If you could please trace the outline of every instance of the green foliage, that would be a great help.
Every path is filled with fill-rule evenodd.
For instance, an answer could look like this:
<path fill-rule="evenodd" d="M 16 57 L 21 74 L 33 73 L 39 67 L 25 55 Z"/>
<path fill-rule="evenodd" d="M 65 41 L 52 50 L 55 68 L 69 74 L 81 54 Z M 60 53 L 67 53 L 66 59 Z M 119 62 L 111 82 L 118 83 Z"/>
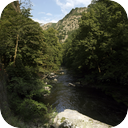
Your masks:
<path fill-rule="evenodd" d="M 50 28 L 44 32 L 44 34 L 46 38 L 45 42 L 47 43 L 47 52 L 46 50 L 47 57 L 46 62 L 47 60 L 47 65 L 46 65 L 47 67 L 46 68 L 54 70 L 52 69 L 58 69 L 61 64 L 62 58 L 62 54 L 61 50 L 62 52 L 62 47 L 60 43 L 58 42 L 57 31 L 55 29 L 51 28 Z"/>
<path fill-rule="evenodd" d="M 40 103 L 34 100 L 30 99 L 24 99 L 24 101 L 19 105 L 18 110 L 20 111 L 18 111 L 20 115 L 24 117 L 25 119 L 30 120 L 32 118 L 42 117 L 46 114 L 47 108 L 43 103 Z"/>
<path fill-rule="evenodd" d="M 29 126 L 22 121 L 20 120 L 22 119 L 20 119 L 12 114 L 13 115 L 11 115 L 6 119 L 5 119 L 7 123 L 11 125 L 12 126 L 20 128 L 31 128 Z"/>
<path fill-rule="evenodd" d="M 103 83 L 107 83 L 109 89 L 109 84 L 112 83 L 119 85 L 117 86 L 122 86 L 126 87 L 128 83 L 127 77 L 128 77 L 127 69 L 128 57 L 128 39 L 126 35 L 127 35 L 128 31 L 128 22 L 126 13 L 124 9 L 118 4 L 112 1 L 106 0 L 105 1 L 99 0 L 98 1 L 94 0 L 93 0 L 91 4 L 89 6 L 87 10 L 87 13 L 83 13 L 79 23 L 80 28 L 67 39 L 65 43 L 64 61 L 65 65 L 72 69 L 76 72 L 81 74 L 81 76 L 85 78 L 88 82 Z M 104 88 L 104 86 L 101 87 Z"/>
<path fill-rule="evenodd" d="M 74 16 L 81 15 L 82 13 L 78 11 L 82 11 L 80 10 L 84 8 L 74 8 L 76 9 L 72 9 L 65 17 L 65 18 L 69 18 L 71 15 Z"/>
<path fill-rule="evenodd" d="M 14 57 L 15 55 L 22 60 L 23 65 L 31 67 L 35 70 L 35 67 L 37 71 L 45 72 L 46 71 L 45 69 L 49 66 L 47 66 L 49 55 L 48 51 L 57 55 L 52 58 L 52 62 L 54 66 L 55 64 L 56 69 L 60 64 L 59 60 L 61 59 L 61 54 L 60 56 L 61 50 L 61 46 L 58 41 L 57 34 L 55 30 L 54 31 L 50 30 L 50 29 L 46 32 L 43 31 L 39 24 L 35 22 L 29 18 L 28 19 L 29 15 L 30 8 L 26 9 L 23 6 L 22 9 L 21 13 L 19 13 L 15 12 L 14 8 L 13 8 L 10 3 L 5 9 L 2 14 L 0 27 L 1 27 L 0 31 L 0 35 L 1 43 L 0 41 L 1 49 L 0 56 L 2 63 L 4 63 L 6 67 L 10 62 L 14 62 Z M 16 47 L 16 42 L 18 42 L 17 45 L 19 47 Z M 48 35 L 52 35 L 50 37 L 50 39 Z M 52 43 L 46 43 L 50 41 Z M 11 14 L 11 18 L 10 16 Z M 54 62 L 53 60 L 54 58 Z"/>
<path fill-rule="evenodd" d="M 21 10 L 22 15 L 26 17 L 26 18 L 31 17 L 32 17 L 31 12 L 30 14 L 31 8 L 26 9 L 24 6 Z"/>
<path fill-rule="evenodd" d="M 36 96 L 38 98 L 43 96 L 43 94 L 48 93 L 44 88 L 46 85 L 41 80 L 37 79 L 33 79 L 35 76 L 31 73 L 33 72 L 27 71 L 29 69 L 22 66 L 21 67 L 22 70 L 20 71 L 18 67 L 13 67 L 13 64 L 7 67 L 7 71 L 9 75 L 10 79 L 10 83 L 9 81 L 7 88 L 9 93 L 9 99 L 11 107 L 12 110 L 17 114 L 21 116 L 26 120 L 26 119 L 30 120 L 32 117 L 32 119 L 36 117 L 43 116 L 45 114 L 46 114 L 47 109 L 45 105 L 43 103 L 39 103 L 39 102 L 34 100 Z M 19 75 L 23 74 L 22 75 L 24 74 L 24 77 Z M 31 109 L 29 108 L 31 105 Z M 23 73 L 22 71 L 23 69 Z M 41 114 L 43 115 L 40 115 Z"/>
<path fill-rule="evenodd" d="M 17 7 L 18 3 L 18 0 L 13 0 L 14 5 Z"/>
<path fill-rule="evenodd" d="M 56 24 L 57 23 L 51 23 L 53 24 L 49 27 L 55 28 Z"/>
<path fill-rule="evenodd" d="M 40 102 L 40 98 L 42 98 L 45 94 L 49 94 L 50 92 L 51 91 L 45 89 L 46 86 L 51 87 L 50 85 L 46 85 L 43 80 L 39 79 L 39 78 L 38 74 L 41 73 L 45 74 L 45 72 L 49 72 L 50 70 L 54 70 L 58 69 L 61 63 L 62 56 L 61 53 L 61 45 L 58 41 L 58 39 L 56 35 L 57 32 L 53 29 L 49 29 L 48 31 L 43 31 L 39 24 L 40 23 L 35 22 L 31 19 L 28 17 L 31 17 L 30 12 L 31 9 L 26 7 L 22 6 L 22 9 L 18 8 L 18 4 L 17 2 L 13 2 L 6 7 L 3 12 L 0 21 L 0 56 L 1 62 L 5 65 L 6 71 L 7 71 L 9 80 L 7 88 L 8 92 L 9 102 L 10 107 L 13 112 L 24 120 L 28 121 L 33 120 L 36 118 L 44 118 L 47 114 L 49 107 L 44 104 Z M 19 10 L 17 11 L 15 7 L 16 5 Z"/>

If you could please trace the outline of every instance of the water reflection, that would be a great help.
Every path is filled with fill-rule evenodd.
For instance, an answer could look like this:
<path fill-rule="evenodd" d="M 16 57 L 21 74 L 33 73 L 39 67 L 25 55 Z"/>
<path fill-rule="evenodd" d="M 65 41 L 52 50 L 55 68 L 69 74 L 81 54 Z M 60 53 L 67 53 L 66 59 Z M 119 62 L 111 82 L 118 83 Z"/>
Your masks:
<path fill-rule="evenodd" d="M 73 78 L 72 77 L 67 71 L 68 70 L 64 70 L 65 74 L 64 75 L 60 75 L 58 79 L 58 83 L 53 87 L 50 95 L 44 99 L 43 98 L 43 102 L 48 103 L 57 109 L 58 112 L 64 111 L 64 109 L 69 109 L 76 110 L 81 113 L 92 118 L 114 126 L 117 125 L 122 122 L 126 115 L 127 109 L 124 105 L 118 103 L 112 98 L 106 95 L 100 91 L 95 89 L 89 88 L 83 88 L 69 87 L 68 84 L 69 83 L 73 82 Z"/>

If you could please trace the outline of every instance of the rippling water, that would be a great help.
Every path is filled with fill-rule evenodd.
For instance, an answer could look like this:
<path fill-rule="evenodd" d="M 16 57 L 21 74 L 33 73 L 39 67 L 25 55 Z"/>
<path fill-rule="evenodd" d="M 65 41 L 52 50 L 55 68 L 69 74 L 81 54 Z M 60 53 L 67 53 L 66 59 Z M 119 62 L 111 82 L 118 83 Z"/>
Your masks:
<path fill-rule="evenodd" d="M 87 88 L 69 87 L 68 84 L 74 81 L 72 77 L 69 72 L 65 69 L 63 69 L 65 73 L 64 75 L 60 75 L 58 78 L 58 82 L 54 85 L 51 91 L 51 94 L 43 99 L 43 102 L 48 103 L 54 107 L 58 112 L 64 111 L 64 109 L 69 109 L 76 110 L 81 113 L 92 118 L 108 124 L 113 126 L 117 125 L 122 122 L 126 115 L 127 111 L 127 110 L 126 106 L 123 105 L 118 103 L 112 98 L 106 95 L 102 92 L 98 90 L 90 88 Z"/>

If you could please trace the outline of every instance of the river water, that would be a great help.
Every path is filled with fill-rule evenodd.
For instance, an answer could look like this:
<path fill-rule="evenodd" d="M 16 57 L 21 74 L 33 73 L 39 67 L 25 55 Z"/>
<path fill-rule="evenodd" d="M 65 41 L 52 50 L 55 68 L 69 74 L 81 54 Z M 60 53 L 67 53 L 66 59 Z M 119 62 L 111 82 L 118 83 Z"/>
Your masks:
<path fill-rule="evenodd" d="M 54 107 L 52 108 L 56 108 L 57 112 L 61 112 L 65 110 L 63 109 L 69 109 L 76 110 L 81 113 L 92 118 L 108 124 L 114 126 L 115 126 L 121 123 L 124 119 L 126 115 L 127 111 L 127 107 L 124 105 L 116 102 L 112 97 L 108 96 L 99 90 L 92 88 L 86 87 L 82 88 L 78 87 L 69 87 L 68 84 L 74 82 L 72 81 L 76 81 L 72 76 L 69 71 L 63 68 L 64 73 L 63 75 L 59 75 L 58 80 L 59 81 L 55 84 L 54 85 L 49 96 L 46 96 L 43 100 L 43 102 L 47 104 L 48 103 Z"/>

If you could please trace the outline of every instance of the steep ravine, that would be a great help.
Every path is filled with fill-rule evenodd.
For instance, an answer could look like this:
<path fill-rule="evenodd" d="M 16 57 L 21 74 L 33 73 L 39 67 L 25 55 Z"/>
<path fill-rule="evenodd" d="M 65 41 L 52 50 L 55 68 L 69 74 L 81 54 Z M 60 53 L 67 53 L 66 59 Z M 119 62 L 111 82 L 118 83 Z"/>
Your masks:
<path fill-rule="evenodd" d="M 58 31 L 58 35 L 60 43 L 65 43 L 63 42 L 67 39 L 70 32 L 79 28 L 79 23 L 78 25 L 79 20 L 81 17 L 83 12 L 86 12 L 87 8 L 86 7 L 82 7 L 80 8 L 76 8 L 71 10 L 69 14 L 67 14 L 64 18 L 60 20 L 56 23 L 49 23 L 45 24 L 42 26 L 43 30 L 47 30 L 48 28 L 52 27 Z"/>

